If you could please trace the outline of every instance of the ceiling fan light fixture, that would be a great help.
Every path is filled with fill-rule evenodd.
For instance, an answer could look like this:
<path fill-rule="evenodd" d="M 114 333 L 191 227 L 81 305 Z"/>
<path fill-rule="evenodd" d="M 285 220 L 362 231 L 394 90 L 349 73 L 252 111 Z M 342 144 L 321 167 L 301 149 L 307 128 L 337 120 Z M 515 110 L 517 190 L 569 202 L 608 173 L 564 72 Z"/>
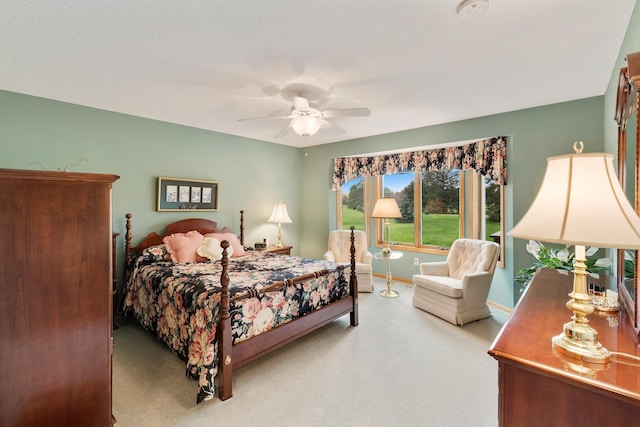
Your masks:
<path fill-rule="evenodd" d="M 310 115 L 300 115 L 300 116 L 292 118 L 290 122 L 291 126 L 295 132 L 299 135 L 304 137 L 308 137 L 313 135 L 318 132 L 321 126 L 321 119 Z"/>
<path fill-rule="evenodd" d="M 475 17 L 484 14 L 488 10 L 489 6 L 489 0 L 464 0 L 457 6 L 456 11 L 459 16 L 464 17 Z"/>

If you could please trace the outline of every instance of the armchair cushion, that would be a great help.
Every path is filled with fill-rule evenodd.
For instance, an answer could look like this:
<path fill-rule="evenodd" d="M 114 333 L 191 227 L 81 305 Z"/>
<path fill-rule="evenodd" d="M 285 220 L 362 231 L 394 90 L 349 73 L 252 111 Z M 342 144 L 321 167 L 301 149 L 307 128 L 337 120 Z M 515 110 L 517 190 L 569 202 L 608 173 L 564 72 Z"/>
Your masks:
<path fill-rule="evenodd" d="M 462 298 L 462 289 L 461 282 L 459 279 L 443 276 L 415 275 L 413 278 L 414 285 L 419 285 L 424 288 L 451 298 Z"/>

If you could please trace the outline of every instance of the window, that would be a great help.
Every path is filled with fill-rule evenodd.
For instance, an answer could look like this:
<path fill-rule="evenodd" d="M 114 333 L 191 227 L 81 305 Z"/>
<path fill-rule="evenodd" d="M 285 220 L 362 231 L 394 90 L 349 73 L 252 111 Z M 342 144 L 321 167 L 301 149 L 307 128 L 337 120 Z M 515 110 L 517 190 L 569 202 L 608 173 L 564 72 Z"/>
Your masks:
<path fill-rule="evenodd" d="M 363 177 L 358 177 L 343 185 L 338 192 L 338 216 L 337 220 L 338 228 L 347 229 L 352 225 L 358 230 L 368 231 L 366 219 L 369 215 L 364 212 L 367 212 L 369 204 L 368 198 L 364 196 L 369 194 L 368 187 L 368 180 Z"/>
<path fill-rule="evenodd" d="M 443 171 L 425 172 L 421 174 L 421 191 L 422 241 L 422 245 L 439 247 L 448 249 L 460 235 L 461 226 L 460 205 L 460 178 L 462 174 L 460 170 L 447 170 Z"/>
<path fill-rule="evenodd" d="M 461 236 L 479 239 L 503 240 L 503 195 L 506 182 L 507 136 L 497 136 L 472 142 L 450 143 L 425 147 L 417 147 L 411 151 L 386 152 L 334 158 L 333 189 L 351 185 L 348 181 L 364 175 L 364 228 L 370 223 L 370 212 L 367 203 L 374 203 L 380 196 L 393 197 L 398 203 L 402 217 L 391 220 L 391 241 L 395 243 L 397 249 L 441 254 L 446 253 L 454 240 Z M 383 240 L 382 221 L 376 220 L 375 237 L 376 245 L 381 247 Z M 496 224 L 496 195 L 500 193 L 500 224 Z M 338 203 L 338 224 L 348 225 L 341 217 L 342 203 L 341 198 Z M 481 177 L 486 175 L 499 184 L 498 189 Z M 371 194 L 365 186 L 373 180 L 374 190 Z"/>
<path fill-rule="evenodd" d="M 390 197 L 395 199 L 402 215 L 402 218 L 395 218 L 389 219 L 390 224 L 389 235 L 385 237 L 391 242 L 404 245 L 413 245 L 415 241 L 414 224 L 414 173 L 404 173 L 406 174 L 387 175 L 380 178 L 382 185 L 382 197 Z M 376 240 L 382 242 L 382 234 Z"/>
<path fill-rule="evenodd" d="M 460 236 L 460 180 L 461 172 L 456 170 L 416 173 L 408 173 L 382 176 L 378 178 L 380 191 L 376 192 L 382 196 L 395 198 L 403 218 L 390 219 L 391 226 L 389 240 L 400 249 L 414 249 L 419 248 L 441 250 L 449 248 L 455 239 Z M 381 244 L 383 240 L 380 228 L 377 228 L 376 240 Z"/>
<path fill-rule="evenodd" d="M 447 252 L 454 240 L 463 236 L 493 241 L 502 243 L 503 195 L 503 186 L 495 184 L 483 176 L 472 170 L 457 170 L 453 170 L 387 175 L 376 177 L 374 192 L 378 197 L 393 197 L 397 203 L 403 218 L 390 219 L 389 239 L 397 249 L 440 254 Z M 382 246 L 388 237 L 384 235 L 383 220 L 376 222 L 375 239 L 378 246 Z M 371 213 L 366 208 L 367 216 Z"/>

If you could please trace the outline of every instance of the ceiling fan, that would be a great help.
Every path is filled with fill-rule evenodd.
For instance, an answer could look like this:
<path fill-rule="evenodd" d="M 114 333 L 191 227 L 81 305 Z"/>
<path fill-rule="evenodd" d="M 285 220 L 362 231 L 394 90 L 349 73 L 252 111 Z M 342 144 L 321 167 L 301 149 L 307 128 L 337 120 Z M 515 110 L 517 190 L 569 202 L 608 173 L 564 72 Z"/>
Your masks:
<path fill-rule="evenodd" d="M 370 115 L 370 111 L 367 107 L 355 108 L 329 109 L 323 110 L 319 109 L 318 106 L 309 102 L 310 92 L 306 91 L 301 91 L 291 97 L 293 104 L 288 115 L 238 119 L 242 121 L 268 119 L 282 119 L 289 120 L 289 124 L 278 133 L 275 137 L 281 137 L 292 128 L 299 135 L 305 138 L 316 134 L 324 122 L 330 123 L 334 126 L 340 128 L 329 120 L 338 117 L 355 117 L 359 116 L 364 117 Z"/>

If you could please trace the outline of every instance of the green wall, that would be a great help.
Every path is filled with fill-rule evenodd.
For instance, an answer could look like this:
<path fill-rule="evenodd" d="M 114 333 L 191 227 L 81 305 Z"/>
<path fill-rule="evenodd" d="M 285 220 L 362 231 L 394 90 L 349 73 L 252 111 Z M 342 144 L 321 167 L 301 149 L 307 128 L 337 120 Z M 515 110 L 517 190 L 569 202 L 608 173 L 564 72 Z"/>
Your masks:
<path fill-rule="evenodd" d="M 245 243 L 251 244 L 267 236 L 275 240 L 277 227 L 266 222 L 274 203 L 284 201 L 294 222 L 282 226 L 284 242 L 294 245 L 293 253 L 309 257 L 321 257 L 325 250 L 328 231 L 334 226 L 335 194 L 330 188 L 332 157 L 480 138 L 508 134 L 508 184 L 505 189 L 505 223 L 507 231 L 521 218 L 535 196 L 546 166 L 546 158 L 553 155 L 570 153 L 573 140 L 584 140 L 587 152 L 605 150 L 615 154 L 617 137 L 613 116 L 618 71 L 627 53 L 640 51 L 640 12 L 637 4 L 605 95 L 586 99 L 338 143 L 300 149 L 130 116 L 7 92 L 0 91 L 0 168 L 39 169 L 41 164 L 51 171 L 87 159 L 79 165 L 70 167 L 70 171 L 118 174 L 122 178 L 113 185 L 113 229 L 124 235 L 124 213 L 134 213 L 134 242 L 150 231 L 157 231 L 168 222 L 189 217 L 206 217 L 239 231 L 239 209 L 245 209 Z M 157 176 L 215 180 L 220 182 L 220 212 L 155 212 Z M 506 238 L 505 269 L 497 269 L 490 296 L 493 300 L 510 308 L 519 297 L 513 288 L 513 272 L 531 263 L 531 257 L 524 249 L 525 241 Z M 394 263 L 393 272 L 396 277 L 410 278 L 415 271 L 411 254 Z M 374 264 L 375 273 L 383 274 L 384 266 Z M 418 255 L 423 260 L 437 259 L 435 256 Z M 121 235 L 118 253 L 120 260 L 123 244 Z"/>
<path fill-rule="evenodd" d="M 136 242 L 149 232 L 161 230 L 165 223 L 190 217 L 204 217 L 228 226 L 239 233 L 239 210 L 245 209 L 245 241 L 250 245 L 266 236 L 275 241 L 278 226 L 266 222 L 275 203 L 283 200 L 294 223 L 283 225 L 283 240 L 294 245 L 294 253 L 298 251 L 297 234 L 300 223 L 299 197 L 300 191 L 300 151 L 295 148 L 212 132 L 7 92 L 0 91 L 0 168 L 41 169 L 40 163 L 49 170 L 57 170 L 86 158 L 80 165 L 68 168 L 74 172 L 114 173 L 121 177 L 113 186 L 113 230 L 121 233 L 117 258 L 122 259 L 125 213 L 133 213 L 133 241 Z M 156 212 L 156 189 L 158 176 L 214 180 L 219 182 L 220 194 L 220 212 Z"/>

